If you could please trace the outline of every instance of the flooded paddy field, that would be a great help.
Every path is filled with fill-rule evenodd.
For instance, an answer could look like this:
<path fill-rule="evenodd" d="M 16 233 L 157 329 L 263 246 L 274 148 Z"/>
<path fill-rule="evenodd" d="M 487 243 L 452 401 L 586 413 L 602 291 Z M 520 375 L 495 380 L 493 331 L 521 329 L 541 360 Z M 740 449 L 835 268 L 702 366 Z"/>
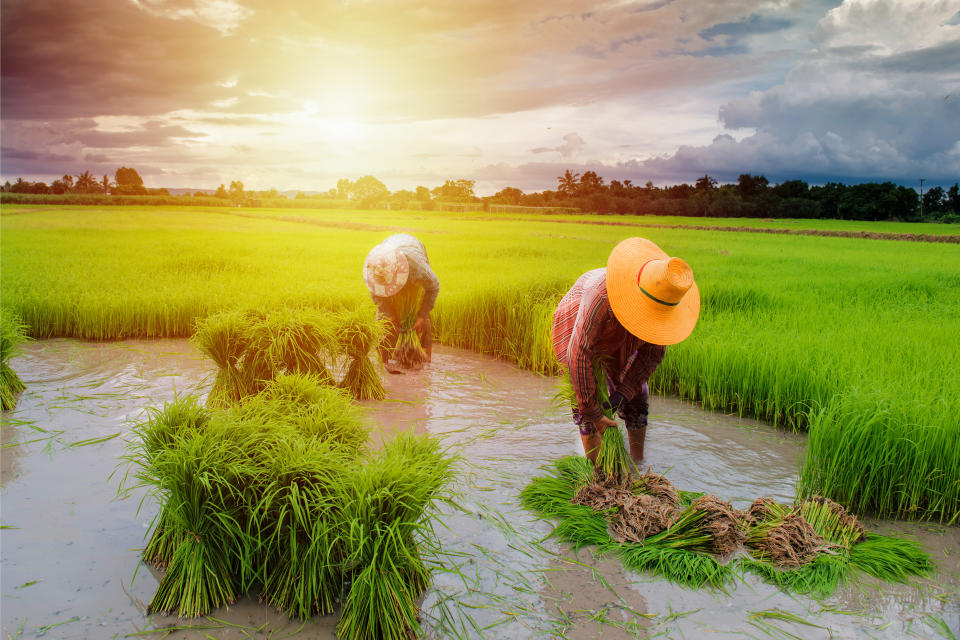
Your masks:
<path fill-rule="evenodd" d="M 824 601 L 785 594 L 749 575 L 725 592 L 686 589 L 650 575 L 625 571 L 617 559 L 596 559 L 587 548 L 576 554 L 544 536 L 552 527 L 520 507 L 516 495 L 549 461 L 583 451 L 567 411 L 553 406 L 554 381 L 467 351 L 436 347 L 433 362 L 425 371 L 386 376 L 387 400 L 364 403 L 377 442 L 407 428 L 440 436 L 462 456 L 459 505 L 442 505 L 436 527 L 446 555 L 422 604 L 426 637 L 524 638 L 741 637 L 863 638 L 944 637 L 960 634 L 960 528 L 923 523 L 865 521 L 870 530 L 911 534 L 923 544 L 939 569 L 937 576 L 905 585 L 851 584 Z M 146 409 L 185 393 L 205 394 L 216 368 L 183 339 L 100 343 L 51 340 L 28 344 L 11 365 L 28 386 L 15 410 L 3 413 L 0 509 L 0 599 L 3 638 L 334 638 L 335 615 L 294 621 L 249 597 L 198 620 L 145 614 L 158 578 L 138 557 L 158 504 L 141 494 L 118 499 L 130 429 Z M 793 498 L 803 438 L 749 420 L 712 413 L 674 399 L 653 397 L 644 465 L 666 474 L 679 489 L 712 492 L 741 508 L 760 495 L 788 502 Z"/>

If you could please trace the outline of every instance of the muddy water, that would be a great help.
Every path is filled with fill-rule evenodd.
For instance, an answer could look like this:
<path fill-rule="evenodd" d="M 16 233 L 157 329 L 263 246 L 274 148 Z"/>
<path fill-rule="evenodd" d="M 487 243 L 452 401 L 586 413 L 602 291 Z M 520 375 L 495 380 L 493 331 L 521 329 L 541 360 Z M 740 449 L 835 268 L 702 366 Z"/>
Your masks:
<path fill-rule="evenodd" d="M 566 411 L 552 407 L 553 381 L 468 352 L 437 347 L 433 364 L 421 372 L 387 376 L 388 401 L 365 404 L 378 441 L 402 429 L 441 435 L 463 455 L 459 507 L 443 506 L 436 529 L 447 555 L 423 604 L 426 636 L 509 638 L 554 637 L 762 637 L 784 631 L 803 638 L 938 637 L 938 629 L 960 633 L 960 529 L 880 521 L 871 528 L 912 534 L 927 546 L 941 571 L 935 579 L 906 585 L 851 588 L 823 602 L 787 596 L 749 576 L 728 593 L 687 590 L 648 575 L 625 572 L 616 559 L 595 559 L 587 549 L 576 554 L 543 537 L 550 528 L 517 505 L 516 495 L 540 466 L 564 455 L 583 452 Z M 335 615 L 296 622 L 249 598 L 195 621 L 144 614 L 156 586 L 156 575 L 138 562 L 138 553 L 158 505 L 138 494 L 120 500 L 116 496 L 129 429 L 147 406 L 155 406 L 179 393 L 206 393 L 214 369 L 185 341 L 136 341 L 102 344 L 57 340 L 32 344 L 12 364 L 28 386 L 15 411 L 3 413 L 0 509 L 0 610 L 3 638 L 92 638 L 135 637 L 216 638 L 333 638 Z M 759 494 L 790 501 L 803 439 L 746 420 L 710 413 L 672 399 L 653 398 L 645 464 L 668 475 L 679 488 L 712 492 L 743 507 Z M 758 612 L 788 612 L 808 624 L 758 616 Z"/>

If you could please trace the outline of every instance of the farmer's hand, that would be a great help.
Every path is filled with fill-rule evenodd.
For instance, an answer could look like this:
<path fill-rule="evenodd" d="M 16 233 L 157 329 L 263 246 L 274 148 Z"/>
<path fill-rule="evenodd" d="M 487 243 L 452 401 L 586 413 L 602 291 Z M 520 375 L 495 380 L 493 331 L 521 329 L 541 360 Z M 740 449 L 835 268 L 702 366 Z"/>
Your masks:
<path fill-rule="evenodd" d="M 594 424 L 594 425 L 599 433 L 603 434 L 607 427 L 617 427 L 616 421 L 605 416 L 601 416 Z"/>
<path fill-rule="evenodd" d="M 413 330 L 420 332 L 423 328 L 426 321 L 422 316 L 418 316 L 413 326 Z"/>
<path fill-rule="evenodd" d="M 615 392 L 609 396 L 609 401 L 601 402 L 601 409 L 606 413 L 615 414 L 626 401 L 626 398 L 618 392 Z"/>

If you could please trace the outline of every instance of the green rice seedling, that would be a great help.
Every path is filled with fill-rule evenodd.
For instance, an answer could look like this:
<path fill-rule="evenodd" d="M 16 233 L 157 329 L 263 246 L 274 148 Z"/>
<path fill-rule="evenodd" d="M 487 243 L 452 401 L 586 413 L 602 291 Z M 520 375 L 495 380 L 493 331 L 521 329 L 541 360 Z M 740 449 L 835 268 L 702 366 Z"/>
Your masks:
<path fill-rule="evenodd" d="M 640 572 L 647 571 L 664 577 L 672 581 L 693 589 L 697 589 L 707 586 L 722 589 L 733 580 L 734 574 L 728 565 L 723 565 L 713 557 L 704 553 L 670 547 L 666 545 L 650 544 L 624 544 L 616 550 L 626 569 Z"/>
<path fill-rule="evenodd" d="M 370 357 L 371 352 L 382 339 L 385 331 L 383 324 L 371 315 L 357 311 L 345 314 L 338 319 L 340 349 L 349 357 L 349 364 L 340 385 L 349 390 L 353 397 L 359 400 L 380 400 L 386 395 L 381 378 Z"/>
<path fill-rule="evenodd" d="M 630 475 L 634 468 L 633 463 L 625 447 L 622 434 L 618 427 L 606 427 L 601 437 L 601 443 L 597 458 L 596 469 L 613 478 L 622 478 Z"/>
<path fill-rule="evenodd" d="M 337 352 L 336 317 L 328 312 L 307 308 L 279 308 L 264 314 L 249 326 L 247 333 L 250 342 L 247 347 L 244 367 L 250 369 L 247 375 L 255 382 L 264 383 L 283 373 L 308 373 L 333 382 L 329 369 L 332 364 L 331 355 Z"/>
<path fill-rule="evenodd" d="M 427 357 L 426 352 L 423 348 L 418 334 L 414 328 L 423 294 L 422 287 L 412 285 L 404 287 L 391 298 L 399 324 L 396 342 L 394 349 L 393 356 L 399 365 L 406 368 L 421 368 Z"/>
<path fill-rule="evenodd" d="M 251 510 L 261 545 L 264 599 L 291 615 L 303 619 L 315 614 L 326 614 L 334 611 L 334 601 L 343 587 L 342 561 L 344 552 L 342 544 L 344 481 L 351 476 L 350 469 L 354 459 L 329 443 L 320 445 L 315 441 L 294 438 L 279 441 L 271 448 L 265 471 L 266 483 Z"/>
<path fill-rule="evenodd" d="M 590 482 L 593 475 L 593 467 L 589 460 L 584 457 L 578 456 L 566 456 L 557 460 L 554 465 L 560 476 L 568 481 L 575 490 Z"/>
<path fill-rule="evenodd" d="M 24 390 L 25 386 L 19 377 L 9 365 L 9 360 L 19 352 L 19 346 L 28 339 L 26 335 L 27 325 L 23 323 L 18 314 L 6 308 L 1 308 L 0 313 L 0 408 L 4 411 L 15 408 L 18 394 Z"/>
<path fill-rule="evenodd" d="M 212 407 L 225 407 L 255 392 L 255 381 L 248 368 L 249 362 L 247 355 L 250 344 L 249 328 L 256 318 L 254 312 L 236 310 L 219 313 L 197 322 L 195 331 L 190 339 L 201 352 L 211 358 L 218 367 L 218 371 L 206 403 Z"/>
<path fill-rule="evenodd" d="M 238 413 L 246 421 L 260 421 L 270 429 L 289 428 L 304 438 L 315 438 L 344 448 L 356 457 L 363 453 L 369 439 L 370 427 L 363 421 L 361 409 L 353 403 L 345 390 L 326 385 L 320 376 L 305 374 L 282 374 L 266 384 L 259 394 L 246 398 L 238 407 Z"/>
<path fill-rule="evenodd" d="M 768 561 L 746 557 L 739 558 L 737 562 L 738 567 L 756 574 L 767 582 L 776 586 L 784 591 L 807 595 L 819 600 L 833 595 L 839 587 L 848 582 L 851 578 L 849 558 L 845 552 L 834 554 L 820 554 L 805 564 L 795 568 L 779 568 Z"/>
<path fill-rule="evenodd" d="M 826 498 L 815 497 L 808 500 L 804 500 L 799 503 L 800 513 L 813 529 L 829 543 L 850 549 L 854 544 L 865 540 L 865 530 L 857 518 L 840 505 Z"/>
<path fill-rule="evenodd" d="M 852 546 L 849 553 L 850 564 L 867 574 L 887 581 L 906 582 L 910 576 L 923 576 L 931 574 L 935 568 L 929 556 L 917 542 L 899 537 L 867 533 L 864 540 Z"/>
<path fill-rule="evenodd" d="M 211 428 L 221 424 L 212 421 L 201 431 L 185 433 L 176 446 L 159 452 L 152 461 L 151 469 L 163 494 L 164 526 L 170 535 L 180 538 L 149 607 L 150 611 L 167 612 L 176 611 L 183 616 L 193 617 L 207 613 L 213 608 L 232 602 L 239 593 L 231 558 L 243 555 L 237 548 L 240 531 L 237 486 L 245 464 L 249 465 L 244 450 L 228 437 L 227 428 Z"/>
<path fill-rule="evenodd" d="M 429 582 L 429 575 L 417 547 L 417 538 L 430 538 L 433 534 L 424 521 L 425 512 L 434 500 L 440 498 L 451 476 L 454 459 L 445 455 L 437 441 L 407 433 L 388 443 L 347 481 L 349 499 L 345 501 L 347 565 L 352 583 L 342 609 L 337 631 L 341 637 L 360 638 L 407 638 L 419 630 L 416 601 Z"/>

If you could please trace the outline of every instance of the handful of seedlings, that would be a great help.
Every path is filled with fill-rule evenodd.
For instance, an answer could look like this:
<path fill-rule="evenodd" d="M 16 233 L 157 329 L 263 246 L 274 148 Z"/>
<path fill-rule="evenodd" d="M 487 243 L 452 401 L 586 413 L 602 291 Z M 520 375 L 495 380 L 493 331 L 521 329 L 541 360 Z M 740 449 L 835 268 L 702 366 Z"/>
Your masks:
<path fill-rule="evenodd" d="M 184 397 L 153 411 L 136 428 L 128 459 L 135 466 L 134 479 L 124 490 L 148 487 L 161 505 L 143 559 L 165 569 L 149 609 L 195 618 L 244 594 L 257 594 L 295 618 L 332 613 L 341 597 L 343 608 L 338 630 L 341 637 L 405 639 L 418 632 L 418 599 L 431 578 L 421 553 L 436 544 L 429 521 L 431 504 L 444 497 L 454 461 L 435 440 L 404 433 L 375 453 L 367 451 L 368 429 L 361 421 L 359 410 L 344 391 L 324 384 L 318 375 L 287 374 L 267 383 L 259 393 L 228 409 L 203 408 L 195 397 Z"/>
<path fill-rule="evenodd" d="M 767 498 L 758 499 L 743 513 L 716 496 L 677 491 L 664 476 L 655 474 L 613 476 L 593 466 L 586 458 L 570 456 L 556 462 L 550 476 L 535 478 L 521 493 L 521 503 L 542 516 L 560 520 L 551 534 L 577 547 L 594 544 L 601 554 L 616 553 L 628 569 L 651 571 L 683 585 L 721 587 L 735 578 L 737 567 L 754 572 L 783 589 L 822 598 L 833 594 L 838 586 L 862 573 L 886 580 L 903 581 L 911 576 L 928 574 L 933 568 L 929 558 L 914 541 L 867 533 L 856 518 L 835 502 L 817 497 L 786 506 Z M 720 561 L 745 548 L 751 555 L 724 563 Z"/>
<path fill-rule="evenodd" d="M 345 367 L 347 372 L 339 383 L 358 399 L 378 399 L 383 397 L 383 385 L 374 365 L 370 360 L 370 353 L 383 334 L 383 326 L 373 315 L 356 312 L 332 313 L 315 309 L 301 308 L 268 311 L 238 310 L 219 313 L 198 322 L 192 340 L 200 350 L 217 364 L 218 372 L 207 402 L 210 406 L 227 407 L 260 392 L 269 381 L 283 374 L 309 374 L 325 384 L 337 385 L 334 374 Z"/>
<path fill-rule="evenodd" d="M 25 385 L 9 365 L 10 358 L 17 354 L 19 345 L 27 341 L 26 332 L 27 327 L 17 314 L 4 308 L 0 310 L 0 409 L 5 411 L 15 408 L 17 401 L 17 395 L 25 389 Z"/>
<path fill-rule="evenodd" d="M 422 345 L 419 335 L 414 327 L 417 320 L 423 293 L 422 287 L 410 283 L 393 296 L 392 300 L 399 324 L 398 333 L 393 355 L 397 363 L 402 367 L 412 369 L 420 369 L 426 361 L 428 355 Z"/>

